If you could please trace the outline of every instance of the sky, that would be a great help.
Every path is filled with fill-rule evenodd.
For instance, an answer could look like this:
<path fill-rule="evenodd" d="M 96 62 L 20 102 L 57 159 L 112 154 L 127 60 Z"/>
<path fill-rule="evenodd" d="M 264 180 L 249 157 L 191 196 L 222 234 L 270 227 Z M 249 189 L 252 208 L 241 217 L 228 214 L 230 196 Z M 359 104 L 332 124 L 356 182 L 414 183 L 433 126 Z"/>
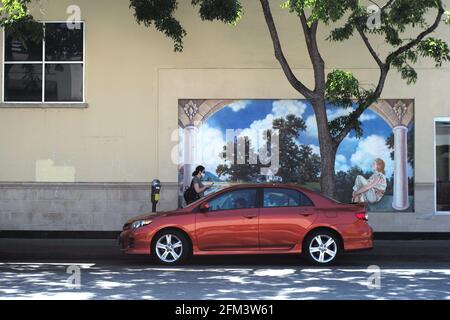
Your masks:
<path fill-rule="evenodd" d="M 241 130 L 240 136 L 250 136 L 257 146 L 262 141 L 258 138 L 263 130 L 271 128 L 274 119 L 292 114 L 303 119 L 307 126 L 307 130 L 301 133 L 297 143 L 309 145 L 315 153 L 319 154 L 319 144 L 315 117 L 310 103 L 306 100 L 240 100 L 224 107 L 208 118 L 201 126 L 198 137 L 198 154 L 197 159 L 206 167 L 207 171 L 214 173 L 218 164 L 223 163 L 222 159 L 218 156 L 226 142 L 226 129 Z M 390 156 L 391 151 L 385 144 L 386 138 L 391 134 L 392 130 L 386 122 L 370 109 L 365 111 L 361 117 L 363 132 L 363 138 L 357 139 L 352 131 L 341 144 L 338 150 L 336 160 L 336 171 L 347 171 L 353 166 L 358 166 L 364 171 L 371 171 L 371 164 L 375 158 L 382 158 L 386 164 L 386 176 L 390 177 L 393 172 L 393 161 Z M 327 105 L 328 120 L 350 113 L 352 108 L 345 109 Z M 408 175 L 412 178 L 413 170 L 408 164 Z"/>

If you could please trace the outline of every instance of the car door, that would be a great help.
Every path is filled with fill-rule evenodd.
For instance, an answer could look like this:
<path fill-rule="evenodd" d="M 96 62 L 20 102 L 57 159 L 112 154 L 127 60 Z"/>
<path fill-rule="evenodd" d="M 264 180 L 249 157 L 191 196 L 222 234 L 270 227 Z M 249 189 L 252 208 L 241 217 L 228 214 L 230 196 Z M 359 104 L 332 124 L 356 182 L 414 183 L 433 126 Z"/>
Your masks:
<path fill-rule="evenodd" d="M 197 242 L 200 250 L 211 251 L 239 251 L 258 250 L 259 243 L 258 238 L 258 228 L 259 210 L 256 199 L 257 193 L 256 188 L 248 188 L 229 191 L 221 194 L 208 201 L 209 211 L 196 213 L 196 232 Z"/>
<path fill-rule="evenodd" d="M 304 236 L 308 227 L 312 224 L 316 216 L 313 203 L 301 192 L 295 189 L 283 188 L 263 188 L 262 205 L 259 220 L 260 250 L 286 250 L 291 248 L 300 243 Z"/>

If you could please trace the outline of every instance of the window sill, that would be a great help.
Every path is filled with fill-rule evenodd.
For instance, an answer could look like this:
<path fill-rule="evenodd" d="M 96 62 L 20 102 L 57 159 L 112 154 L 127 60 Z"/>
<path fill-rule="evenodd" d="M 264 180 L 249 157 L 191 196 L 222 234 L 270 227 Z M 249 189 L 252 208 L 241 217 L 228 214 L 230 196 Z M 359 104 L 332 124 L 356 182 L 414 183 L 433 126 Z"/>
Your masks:
<path fill-rule="evenodd" d="M 87 103 L 0 103 L 0 109 L 15 109 L 24 108 L 28 109 L 32 108 L 37 109 L 57 109 L 61 108 L 76 109 L 83 109 L 88 108 L 89 104 Z"/>

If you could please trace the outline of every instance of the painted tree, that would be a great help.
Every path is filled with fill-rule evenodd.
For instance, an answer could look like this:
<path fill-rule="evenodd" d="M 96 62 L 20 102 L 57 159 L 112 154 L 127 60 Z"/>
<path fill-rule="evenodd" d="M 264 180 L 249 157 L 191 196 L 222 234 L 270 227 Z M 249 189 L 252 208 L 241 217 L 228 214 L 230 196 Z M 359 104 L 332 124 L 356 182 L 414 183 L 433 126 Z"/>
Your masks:
<path fill-rule="evenodd" d="M 298 17 L 299 30 L 303 35 L 314 72 L 314 88 L 308 87 L 292 69 L 285 56 L 273 16 L 271 7 L 268 0 L 260 0 L 263 15 L 268 28 L 275 55 L 290 85 L 312 103 L 317 122 L 321 159 L 321 191 L 330 196 L 335 195 L 335 160 L 337 149 L 347 135 L 353 130 L 358 138 L 362 135 L 361 123 L 358 119 L 366 109 L 380 98 L 388 75 L 391 69 L 395 69 L 408 84 L 415 83 L 417 76 L 414 65 L 420 57 L 433 58 L 438 68 L 445 61 L 450 60 L 448 44 L 444 40 L 431 36 L 444 19 L 448 23 L 450 19 L 445 13 L 443 0 L 386 0 L 379 8 L 380 22 L 378 26 L 372 27 L 369 22 L 373 13 L 369 13 L 361 0 L 295 0 L 281 1 L 281 7 Z M 353 36 L 358 36 L 361 42 L 367 49 L 379 70 L 379 80 L 371 87 L 362 87 L 355 75 L 348 71 L 336 70 L 326 73 L 326 65 L 319 48 L 318 29 L 320 25 L 326 25 L 332 28 L 328 40 L 342 42 Z M 130 0 L 130 7 L 133 11 L 137 22 L 153 27 L 173 39 L 175 51 L 183 51 L 183 40 L 187 33 L 173 15 L 177 8 L 178 0 Z M 202 19 L 210 21 L 216 20 L 229 24 L 236 24 L 243 16 L 243 0 L 192 0 L 192 5 L 199 8 L 199 14 Z M 347 115 L 329 121 L 326 110 L 326 101 L 343 108 L 350 108 L 355 101 L 358 106 Z M 391 49 L 384 57 L 375 48 L 372 40 L 373 36 L 382 36 Z M 416 34 L 412 39 L 405 31 L 414 29 Z M 431 16 L 433 21 L 428 21 Z"/>
<path fill-rule="evenodd" d="M 294 72 L 284 53 L 283 47 L 280 41 L 269 0 L 259 0 L 273 46 L 275 57 L 278 61 L 290 85 L 312 103 L 317 122 L 321 159 L 321 191 L 330 196 L 335 195 L 335 160 L 337 149 L 347 135 L 353 130 L 358 138 L 362 133 L 359 118 L 368 107 L 379 99 L 382 93 L 390 70 L 395 69 L 408 84 L 413 84 L 417 79 L 417 73 L 413 67 L 419 58 L 432 58 L 438 67 L 450 59 L 448 43 L 432 35 L 443 20 L 450 25 L 450 17 L 445 11 L 443 0 L 384 0 L 383 5 L 379 6 L 380 24 L 374 27 L 370 23 L 372 16 L 364 5 L 371 3 L 358 0 L 286 0 L 278 2 L 282 7 L 298 18 L 299 30 L 303 35 L 314 72 L 314 86 L 309 88 L 299 74 Z M 327 40 L 342 42 L 353 36 L 357 36 L 373 58 L 374 63 L 379 70 L 378 80 L 370 87 L 363 87 L 353 73 L 343 70 L 334 70 L 326 73 L 326 64 L 320 52 L 317 28 L 323 24 L 332 29 Z M 174 41 L 174 51 L 183 51 L 183 39 L 187 33 L 178 20 L 174 17 L 178 4 L 178 0 L 130 0 L 130 8 L 133 12 L 137 22 L 149 27 L 152 26 Z M 243 0 L 191 0 L 192 5 L 198 8 L 201 19 L 209 21 L 218 21 L 235 25 L 243 16 Z M 0 26 L 13 28 L 17 25 L 34 21 L 28 9 L 31 0 L 1 0 L 3 5 L 1 11 Z M 343 108 L 350 108 L 355 101 L 358 106 L 348 114 L 329 121 L 326 110 L 326 101 Z M 390 47 L 389 52 L 384 55 L 376 51 L 373 41 L 373 36 L 382 37 Z M 410 29 L 415 30 L 415 37 L 410 36 Z"/>
<path fill-rule="evenodd" d="M 297 140 L 302 132 L 304 132 L 307 128 L 304 120 L 292 114 L 288 114 L 285 118 L 278 118 L 273 120 L 272 127 L 279 134 L 279 169 L 276 175 L 281 177 L 283 182 L 304 184 L 306 182 L 315 182 L 319 171 L 317 166 L 320 162 L 317 156 L 313 153 L 311 148 L 307 145 L 303 145 L 298 144 Z M 271 141 L 268 139 L 267 146 L 272 149 Z M 270 134 L 266 136 L 270 139 Z"/>
<path fill-rule="evenodd" d="M 302 132 L 307 128 L 304 120 L 292 114 L 286 116 L 274 119 L 272 123 L 272 128 L 267 130 L 263 134 L 263 142 L 261 147 L 270 159 L 272 151 L 279 154 L 279 169 L 276 175 L 281 178 L 283 182 L 303 184 L 306 182 L 316 182 L 320 169 L 320 159 L 308 145 L 299 144 L 297 140 Z M 261 169 L 269 167 L 257 160 L 254 149 L 249 142 L 250 137 L 241 137 L 235 138 L 234 149 L 234 158 L 232 163 L 219 164 L 215 172 L 220 176 L 228 175 L 230 181 L 251 181 L 261 177 Z M 272 145 L 272 134 L 277 134 L 278 145 Z M 224 145 L 222 157 L 226 156 L 227 146 Z M 253 165 L 251 159 L 252 157 L 255 162 Z M 238 144 L 244 147 L 239 149 Z"/>
<path fill-rule="evenodd" d="M 228 176 L 228 181 L 236 182 L 240 182 L 251 181 L 257 177 L 260 171 L 259 165 L 256 163 L 251 165 L 251 155 L 256 153 L 253 147 L 250 143 L 249 137 L 244 137 L 240 136 L 235 138 L 233 145 L 233 159 L 232 163 L 219 164 L 216 169 L 216 172 L 219 178 L 223 176 Z M 223 148 L 223 154 L 220 155 L 221 158 L 226 158 L 227 144 Z M 238 146 L 244 146 L 244 148 L 238 148 Z"/>

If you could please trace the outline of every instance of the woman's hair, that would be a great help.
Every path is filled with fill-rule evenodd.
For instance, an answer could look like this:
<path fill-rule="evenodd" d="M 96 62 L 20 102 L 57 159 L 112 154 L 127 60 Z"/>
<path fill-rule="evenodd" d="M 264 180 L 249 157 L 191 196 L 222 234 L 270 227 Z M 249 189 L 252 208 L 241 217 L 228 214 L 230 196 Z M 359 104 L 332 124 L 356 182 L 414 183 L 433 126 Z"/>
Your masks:
<path fill-rule="evenodd" d="M 197 176 L 199 173 L 204 171 L 205 169 L 205 167 L 200 165 L 201 166 L 197 166 L 195 170 L 192 174 L 192 176 Z"/>
<path fill-rule="evenodd" d="M 381 172 L 381 173 L 385 174 L 385 163 L 381 158 L 377 158 L 376 160 L 375 158 L 376 168 L 377 166 L 377 171 Z"/>

